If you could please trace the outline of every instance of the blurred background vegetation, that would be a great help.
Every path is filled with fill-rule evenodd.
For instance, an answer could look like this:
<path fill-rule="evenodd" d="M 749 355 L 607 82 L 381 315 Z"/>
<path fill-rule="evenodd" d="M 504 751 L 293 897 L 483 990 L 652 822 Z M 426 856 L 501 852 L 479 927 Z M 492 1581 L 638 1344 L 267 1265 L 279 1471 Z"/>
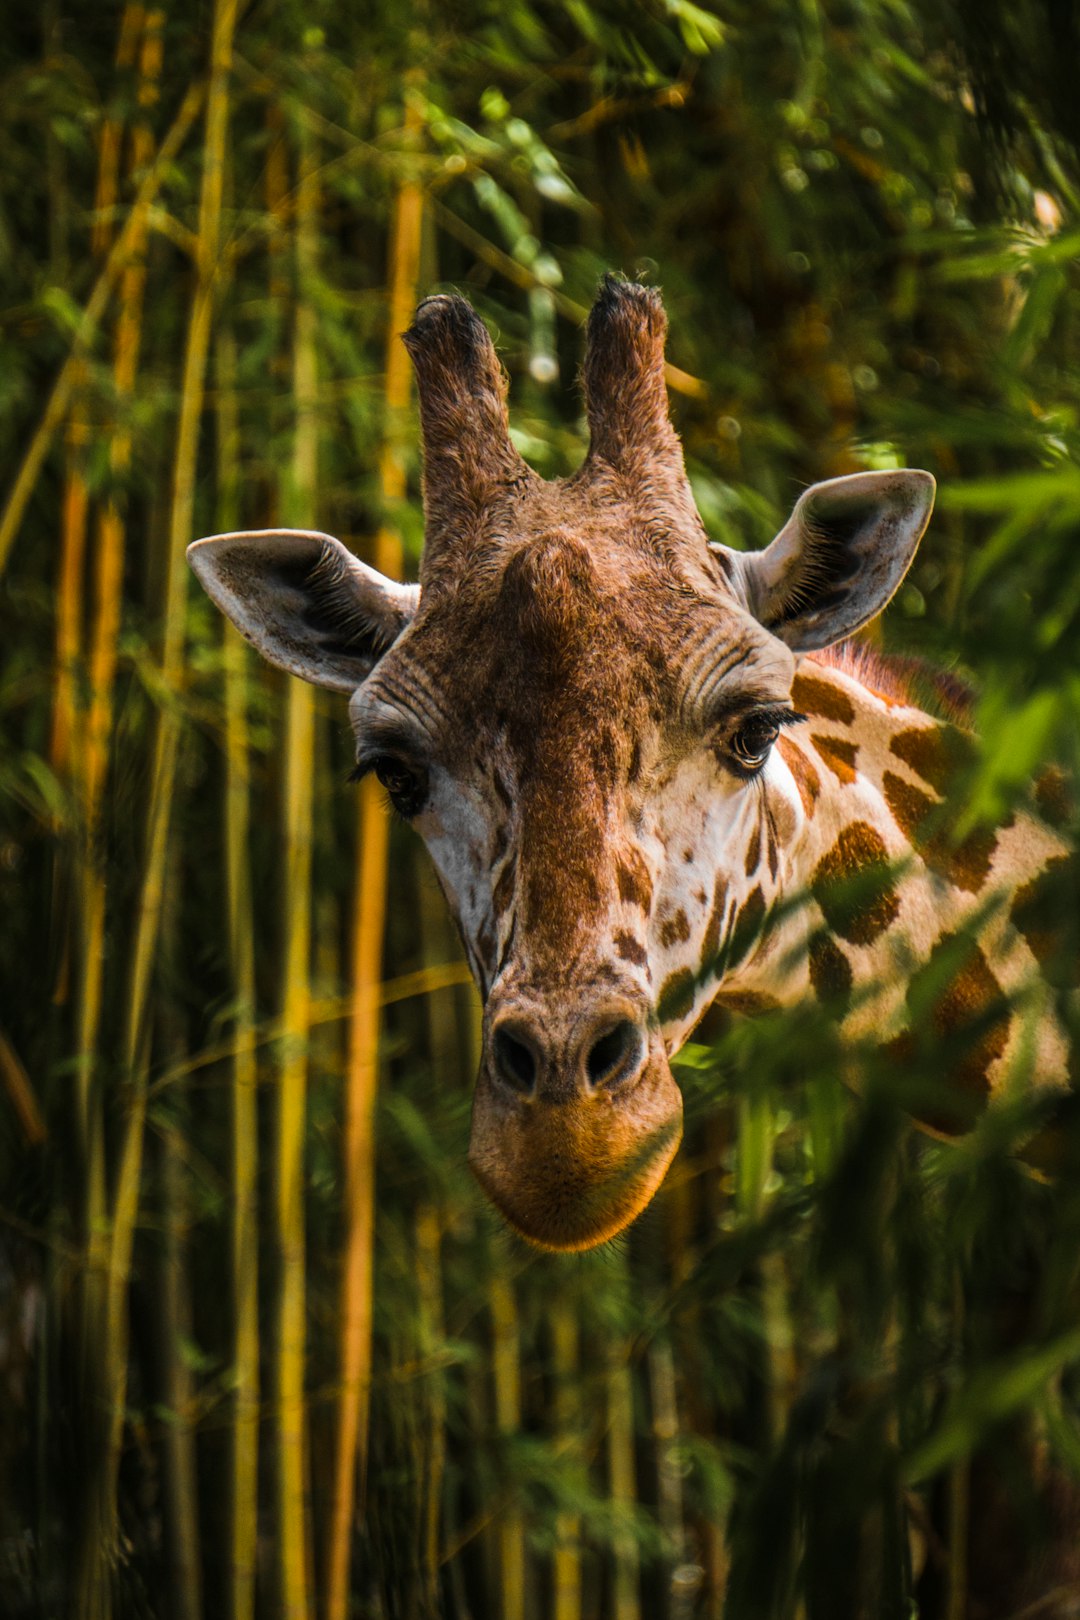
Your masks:
<path fill-rule="evenodd" d="M 445 285 L 465 290 L 494 329 L 509 372 L 518 447 L 546 475 L 572 470 L 581 454 L 580 327 L 600 272 L 613 267 L 662 283 L 670 313 L 672 404 L 707 527 L 734 546 L 769 540 L 806 481 L 862 467 L 925 465 L 941 484 L 938 514 L 879 638 L 974 680 L 985 747 L 970 787 L 972 818 L 999 813 L 1051 755 L 1075 770 L 1080 689 L 1080 358 L 1077 17 L 1068 0 L 585 0 L 107 5 L 47 0 L 8 13 L 0 57 L 0 1609 L 8 1616 L 459 1617 L 548 1620 L 1076 1614 L 1077 1540 L 1080 1182 L 1036 1183 L 1011 1156 L 1024 1109 L 988 1120 L 956 1148 L 918 1136 L 871 1065 L 863 1101 L 840 1092 L 833 1031 L 810 1010 L 702 1034 L 682 1055 L 688 1135 L 662 1195 L 624 1240 L 585 1257 L 541 1257 L 509 1237 L 482 1202 L 464 1164 L 479 1009 L 422 850 L 370 789 L 344 786 L 352 755 L 344 707 L 258 664 L 187 579 L 182 550 L 197 535 L 283 523 L 329 529 L 386 571 L 414 577 L 421 539 L 417 438 L 401 333 L 419 296 Z"/>

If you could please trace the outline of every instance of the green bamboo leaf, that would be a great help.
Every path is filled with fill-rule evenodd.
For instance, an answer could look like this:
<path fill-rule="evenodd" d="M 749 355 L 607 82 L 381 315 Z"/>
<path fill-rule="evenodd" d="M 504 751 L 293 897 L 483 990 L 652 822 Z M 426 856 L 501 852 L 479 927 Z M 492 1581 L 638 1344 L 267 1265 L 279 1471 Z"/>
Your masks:
<path fill-rule="evenodd" d="M 945 1413 L 936 1428 L 909 1451 L 901 1463 L 901 1478 L 910 1485 L 929 1479 L 956 1460 L 969 1454 L 994 1426 L 1034 1401 L 1054 1374 L 1080 1357 L 1080 1329 L 1074 1329 L 1041 1347 L 1020 1351 L 996 1364 L 978 1369 L 948 1402 Z"/>

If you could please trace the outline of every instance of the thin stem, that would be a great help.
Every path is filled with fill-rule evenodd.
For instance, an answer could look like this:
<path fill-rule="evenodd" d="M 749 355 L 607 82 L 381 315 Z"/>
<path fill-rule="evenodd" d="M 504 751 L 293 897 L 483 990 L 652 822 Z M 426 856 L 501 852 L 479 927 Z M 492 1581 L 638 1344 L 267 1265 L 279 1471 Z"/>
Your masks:
<path fill-rule="evenodd" d="M 338 1445 L 328 1559 L 327 1620 L 347 1620 L 352 1534 L 358 1475 L 362 1494 L 366 1460 L 368 1408 L 371 1373 L 375 1152 L 374 1115 L 378 1073 L 379 1010 L 387 879 L 388 827 L 383 795 L 370 777 L 361 784 L 357 837 L 359 860 L 353 923 L 353 997 L 348 1056 L 345 1133 L 346 1230 L 341 1312 L 341 1396 L 337 1429 Z M 410 398 L 410 372 L 399 334 L 406 329 L 417 297 L 424 197 L 412 179 L 403 182 L 396 197 L 391 243 L 386 368 L 387 437 L 380 461 L 380 485 L 384 502 L 400 501 L 406 493 L 405 465 L 396 441 L 396 430 Z M 375 565 L 395 579 L 403 573 L 403 553 L 399 535 L 384 525 L 377 538 Z M 405 115 L 412 134 L 419 134 L 420 114 L 410 100 Z"/>
<path fill-rule="evenodd" d="M 308 1505 L 306 1489 L 305 1328 L 305 1235 L 304 1164 L 311 981 L 311 868 L 315 750 L 314 693 L 304 682 L 288 681 L 284 765 L 285 880 L 282 899 L 285 942 L 282 1013 L 283 1039 L 278 1085 L 276 1207 L 280 1281 L 277 1308 L 276 1414 L 278 1479 L 277 1543 L 281 1606 L 287 1620 L 306 1620 L 310 1606 L 308 1568 Z M 315 526 L 318 472 L 316 313 L 310 297 L 318 237 L 319 191 L 315 145 L 301 127 L 296 218 L 296 258 L 299 284 L 293 356 L 293 393 L 296 415 L 289 520 L 305 526 Z"/>
<path fill-rule="evenodd" d="M 234 1417 L 231 1434 L 230 1611 L 233 1620 L 250 1620 L 254 1613 L 258 1511 L 259 1367 L 258 1295 L 258 1132 L 253 909 L 249 860 L 250 804 L 248 753 L 248 662 L 245 642 L 227 620 L 222 620 L 226 722 L 225 775 L 225 837 L 229 951 L 236 1006 L 232 1060 L 232 1258 Z M 239 426 L 235 394 L 236 354 L 232 332 L 221 330 L 217 340 L 218 521 L 224 531 L 239 527 Z"/>
<path fill-rule="evenodd" d="M 171 708 L 158 710 L 143 872 L 135 932 L 124 1047 L 125 1067 L 132 1080 L 116 1185 L 108 1260 L 105 1341 L 109 1424 L 101 1507 L 101 1545 L 109 1549 L 115 1538 L 115 1496 L 127 1385 L 127 1291 L 140 1193 L 146 1110 L 148 1053 L 147 1005 L 163 907 L 179 727 L 178 715 Z M 182 674 L 185 597 L 184 549 L 191 537 L 199 428 L 215 286 L 216 248 L 220 233 L 221 189 L 229 106 L 230 59 L 237 0 L 217 0 L 214 16 L 199 227 L 202 249 L 186 344 L 169 524 L 160 673 L 166 689 L 178 688 Z M 121 264 L 129 259 L 135 209 L 119 240 L 127 238 Z M 164 144 L 150 174 L 162 168 Z"/>

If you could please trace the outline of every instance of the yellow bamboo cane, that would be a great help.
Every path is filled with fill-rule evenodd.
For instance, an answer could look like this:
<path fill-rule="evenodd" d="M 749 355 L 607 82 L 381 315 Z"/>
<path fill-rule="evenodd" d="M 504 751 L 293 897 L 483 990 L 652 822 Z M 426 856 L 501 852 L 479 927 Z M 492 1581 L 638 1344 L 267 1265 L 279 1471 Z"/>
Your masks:
<path fill-rule="evenodd" d="M 609 1485 L 612 1505 L 628 1514 L 636 1500 L 636 1475 L 634 1453 L 634 1423 L 632 1370 L 624 1345 L 620 1343 L 616 1348 L 607 1376 L 608 1466 Z M 632 1531 L 620 1524 L 613 1539 L 614 1573 L 612 1600 L 613 1620 L 640 1620 L 640 1608 L 638 1547 Z"/>
<path fill-rule="evenodd" d="M 346 1230 L 341 1312 L 341 1392 L 337 1427 L 338 1443 L 328 1561 L 326 1620 L 347 1620 L 351 1545 L 358 1472 L 363 1489 L 370 1380 L 374 1222 L 374 1124 L 388 840 L 386 812 L 379 786 L 369 778 L 361 785 L 357 834 L 359 857 L 353 928 L 353 1005 L 348 1052 L 345 1155 Z M 405 468 L 395 432 L 409 401 L 410 373 L 399 335 L 408 325 L 416 299 L 422 231 L 423 199 L 419 184 L 406 176 L 397 193 L 391 237 L 386 372 L 386 403 L 389 428 L 380 464 L 381 493 L 387 502 L 403 499 L 406 492 Z M 404 557 L 398 534 L 384 523 L 377 538 L 374 565 L 392 577 L 401 578 Z M 422 115 L 411 100 L 406 113 L 407 128 L 416 135 Z"/>
<path fill-rule="evenodd" d="M 425 1466 L 419 1484 L 420 1515 L 419 1532 L 419 1580 L 424 1615 L 436 1616 L 439 1608 L 440 1530 L 445 1453 L 446 1404 L 442 1370 L 434 1361 L 444 1336 L 441 1271 L 441 1223 L 437 1207 L 425 1200 L 417 1210 L 414 1226 L 418 1314 L 417 1356 L 421 1364 L 430 1366 L 427 1382 L 428 1395 L 420 1421 L 426 1432 L 420 1437 Z"/>
<path fill-rule="evenodd" d="M 100 1017 L 103 958 L 105 890 L 99 845 L 99 792 L 104 771 L 95 770 L 95 752 L 91 740 L 99 651 L 104 636 L 103 615 L 111 621 L 119 610 L 111 602 L 103 609 L 99 589 L 90 634 L 90 706 L 79 732 L 79 744 L 70 762 L 81 815 L 75 920 L 78 945 L 78 975 L 76 991 L 76 1119 L 82 1165 L 85 1252 L 80 1281 L 80 1365 L 87 1424 L 105 1423 L 103 1407 L 109 1396 L 109 1371 L 105 1363 L 105 1274 L 107 1239 L 104 1126 L 101 1095 L 96 1091 L 94 1068 Z M 108 1522 L 106 1469 L 102 1462 L 101 1434 L 94 1432 L 90 1444 L 91 1465 L 85 1497 L 86 1510 L 78 1541 L 78 1579 L 93 1601 L 107 1604 L 105 1566 L 111 1549 L 102 1531 Z M 96 258 L 108 256 L 118 189 L 123 126 L 111 116 L 102 125 L 92 244 Z M 79 528 L 78 551 L 83 552 L 88 525 L 88 494 L 81 467 L 71 466 L 65 494 L 65 536 Z M 128 3 L 122 17 L 116 60 L 118 69 L 128 70 L 135 64 L 144 25 L 143 7 Z M 119 310 L 116 338 L 116 379 L 122 387 L 126 375 L 119 366 L 129 332 L 139 328 L 139 300 L 127 297 Z M 65 570 L 64 590 L 72 593 L 67 613 L 82 615 L 81 557 L 77 578 L 74 567 Z M 71 438 L 85 442 L 89 429 L 77 405 L 72 418 Z M 139 254 L 144 237 L 137 228 L 129 233 L 129 251 Z M 72 371 L 76 380 L 84 374 L 81 360 Z"/>
<path fill-rule="evenodd" d="M 521 1391 L 520 1332 L 514 1287 L 496 1263 L 492 1270 L 489 1286 L 489 1298 L 493 1332 L 492 1359 L 496 1423 L 501 1438 L 516 1436 L 521 1430 Z M 512 1502 L 500 1516 L 498 1530 L 499 1560 L 499 1578 L 503 1620 L 525 1620 L 525 1602 L 526 1553 L 523 1516 L 517 1502 Z"/>
<path fill-rule="evenodd" d="M 549 1315 L 552 1344 L 552 1371 L 555 1388 L 554 1412 L 557 1443 L 560 1452 L 567 1460 L 578 1458 L 581 1448 L 581 1420 L 578 1399 L 580 1329 L 576 1301 L 563 1296 L 553 1299 Z M 580 1537 L 581 1527 L 579 1515 L 564 1509 L 556 1515 L 553 1561 L 553 1620 L 580 1620 L 582 1608 Z"/>
<path fill-rule="evenodd" d="M 89 431 L 82 412 L 76 406 L 67 431 L 67 461 L 61 511 L 60 570 L 58 575 L 55 638 L 54 692 L 49 751 L 50 764 L 60 779 L 66 779 L 70 769 L 72 744 L 77 732 L 77 702 L 78 668 L 82 647 L 83 583 L 87 526 L 88 492 L 81 464 Z"/>
<path fill-rule="evenodd" d="M 159 1135 L 156 1158 L 159 1180 L 159 1243 L 155 1306 L 162 1349 L 161 1396 L 168 1418 L 160 1443 L 163 1465 L 165 1543 L 170 1590 L 170 1604 L 173 1620 L 202 1620 L 203 1600 L 195 1441 L 196 1401 L 193 1372 L 180 1347 L 193 1336 L 186 1235 L 190 1224 L 189 1184 L 184 1165 L 185 1141 L 181 1122 L 190 1119 L 184 1095 L 173 1098 L 174 1119 Z M 182 838 L 174 836 L 171 840 L 160 951 L 172 975 L 177 972 Z M 157 1043 L 166 1050 L 184 1048 L 184 1025 L 174 1002 L 162 997 L 155 1008 Z"/>
<path fill-rule="evenodd" d="M 102 122 L 99 146 L 98 174 L 91 239 L 92 251 L 98 258 L 107 253 L 113 233 L 112 215 L 118 195 L 123 133 L 123 122 L 109 114 Z M 134 65 L 144 25 L 144 9 L 139 0 L 127 0 L 122 16 L 115 60 L 118 70 L 127 71 Z"/>
<path fill-rule="evenodd" d="M 259 1396 L 257 1173 L 258 1140 L 254 960 L 254 926 L 249 859 L 250 813 L 247 706 L 247 645 L 228 621 L 223 619 L 226 730 L 225 835 L 229 949 L 236 1006 L 232 1060 L 232 1260 L 234 1415 L 232 1431 L 230 1513 L 230 1613 L 233 1620 L 249 1620 L 254 1612 L 258 1508 L 258 1444 Z M 223 531 L 239 527 L 239 432 L 235 388 L 236 358 L 232 332 L 221 331 L 217 339 L 218 522 Z"/>
<path fill-rule="evenodd" d="M 648 1353 L 648 1366 L 657 1470 L 657 1517 L 666 1541 L 673 1565 L 677 1567 L 683 1561 L 684 1539 L 682 1480 L 675 1460 L 675 1449 L 679 1438 L 680 1426 L 675 1362 L 670 1342 L 659 1335 L 651 1343 Z"/>
<path fill-rule="evenodd" d="M 80 1103 L 90 1195 L 91 1273 L 104 1265 L 105 1223 L 104 1149 L 100 1101 L 90 1097 L 100 1028 L 105 954 L 106 880 L 101 860 L 100 829 L 112 726 L 112 694 L 120 629 L 125 525 L 115 499 L 110 498 L 99 515 L 93 559 L 94 613 L 90 631 L 88 700 L 83 739 L 81 781 L 84 851 L 81 872 L 81 964 L 78 1012 Z M 121 480 L 130 466 L 131 434 L 122 414 L 134 391 L 140 346 L 146 273 L 145 262 L 147 227 L 144 218 L 132 233 L 129 257 L 121 278 L 114 346 L 113 381 L 121 416 L 110 439 L 110 464 L 115 480 Z M 131 166 L 136 178 L 152 159 L 153 135 L 146 115 L 156 99 L 162 64 L 163 13 L 156 11 L 147 16 L 141 38 L 134 36 L 126 15 L 117 65 L 129 67 L 139 53 L 139 116 L 132 131 Z M 95 232 L 100 252 L 108 249 L 108 220 L 115 198 L 99 184 Z M 113 130 L 107 141 L 107 166 L 114 183 L 120 132 Z M 143 9 L 129 7 L 143 25 Z"/>
<path fill-rule="evenodd" d="M 157 713 L 145 852 L 133 947 L 124 1044 L 125 1065 L 131 1081 L 117 1177 L 108 1254 L 103 1352 L 109 1431 L 97 1490 L 96 1537 L 81 1550 L 80 1583 L 89 1620 L 111 1612 L 103 1570 L 115 1547 L 115 1494 L 127 1383 L 127 1290 L 140 1190 L 146 1105 L 148 996 L 161 921 L 179 726 L 178 714 L 168 706 Z M 236 0 L 215 0 L 203 170 L 200 198 L 196 285 L 186 342 L 168 534 L 160 673 L 165 690 L 177 689 L 181 681 L 186 590 L 184 550 L 192 534 L 197 447 L 215 287 Z M 127 237 L 122 262 L 127 262 L 132 234 L 130 219 L 119 241 Z M 151 172 L 162 163 L 164 145 Z"/>
<path fill-rule="evenodd" d="M 276 1380 L 277 1480 L 277 1545 L 281 1611 L 287 1620 L 306 1620 L 309 1613 L 308 1532 L 305 1449 L 305 1226 L 304 1181 L 308 1035 L 310 1014 L 312 788 L 315 737 L 313 691 L 295 679 L 287 684 L 284 772 L 285 883 L 282 896 L 285 943 L 282 1007 L 283 1037 L 278 1086 L 278 1130 L 275 1192 L 279 1259 Z M 296 258 L 299 283 L 293 358 L 293 394 L 296 412 L 289 520 L 314 527 L 318 465 L 316 318 L 310 284 L 316 261 L 319 189 L 315 141 L 301 125 L 296 203 Z"/>
<path fill-rule="evenodd" d="M 82 652 L 83 578 L 90 501 L 81 459 L 91 434 L 77 386 L 86 378 L 82 363 L 75 370 L 76 391 L 68 433 L 69 459 L 63 499 L 63 536 L 61 577 L 57 609 L 57 689 L 53 720 L 51 760 L 59 775 L 68 773 L 76 722 L 76 664 Z M 85 1174 L 98 1199 L 103 1191 L 100 1164 L 90 1173 L 90 1072 L 96 1033 L 96 1011 L 100 1001 L 101 947 L 90 926 L 86 878 L 96 867 L 96 820 L 90 719 L 79 730 L 78 786 L 81 793 L 83 899 L 78 1038 L 78 1119 Z M 123 125 L 110 115 L 102 121 L 91 245 L 97 260 L 108 254 L 112 232 L 111 218 L 117 202 Z M 142 6 L 128 2 L 122 15 L 115 65 L 123 72 L 135 63 L 143 21 Z M 101 604 L 99 592 L 91 635 L 91 666 L 101 635 Z M 87 1214 L 90 1230 L 100 1223 L 100 1204 Z M 117 348 L 119 352 L 125 316 L 123 308 L 118 319 Z M 132 254 L 140 252 L 142 237 L 132 236 Z M 86 1027 L 88 1007 L 95 1013 L 89 1034 Z"/>

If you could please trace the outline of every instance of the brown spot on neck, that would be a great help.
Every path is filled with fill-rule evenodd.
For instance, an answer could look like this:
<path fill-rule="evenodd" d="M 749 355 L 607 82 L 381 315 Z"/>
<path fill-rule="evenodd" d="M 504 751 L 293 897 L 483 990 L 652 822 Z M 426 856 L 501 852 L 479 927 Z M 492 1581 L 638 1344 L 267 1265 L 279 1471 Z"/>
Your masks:
<path fill-rule="evenodd" d="M 678 1021 L 687 1016 L 692 1009 L 697 986 L 694 974 L 689 968 L 683 968 L 670 975 L 661 988 L 658 1000 L 657 1015 L 661 1024 Z"/>
<path fill-rule="evenodd" d="M 614 934 L 614 946 L 616 954 L 622 959 L 630 962 L 637 966 L 645 966 L 648 961 L 647 951 L 643 944 L 627 931 L 621 930 Z"/>
<path fill-rule="evenodd" d="M 883 789 L 887 804 L 899 828 L 930 869 L 964 892 L 977 894 L 989 876 L 998 837 L 993 829 L 977 828 L 960 843 L 953 845 L 950 841 L 945 808 L 896 774 L 886 771 L 883 777 Z"/>
<path fill-rule="evenodd" d="M 781 736 L 776 745 L 796 784 L 807 819 L 813 818 L 821 787 L 820 779 L 813 765 L 791 739 Z"/>
<path fill-rule="evenodd" d="M 885 844 L 874 828 L 864 821 L 856 821 L 841 829 L 834 845 L 820 860 L 811 880 L 812 891 L 827 922 L 834 932 L 854 944 L 871 945 L 895 920 L 900 910 Z"/>
<path fill-rule="evenodd" d="M 717 968 L 717 960 L 724 918 L 727 907 L 728 883 L 723 876 L 718 875 L 715 881 L 712 906 L 703 941 L 700 969 L 702 980 Z"/>
<path fill-rule="evenodd" d="M 675 914 L 664 921 L 661 926 L 659 932 L 660 942 L 663 947 L 668 948 L 677 943 L 685 942 L 690 936 L 690 928 L 685 912 L 680 908 Z"/>
<path fill-rule="evenodd" d="M 1035 784 L 1035 801 L 1040 814 L 1050 826 L 1058 829 L 1067 827 L 1071 824 L 1075 811 L 1074 798 L 1064 773 L 1056 767 L 1051 767 L 1041 774 Z"/>
<path fill-rule="evenodd" d="M 916 1103 L 911 1112 L 918 1121 L 943 1134 L 956 1134 L 969 1128 L 991 1095 L 990 1068 L 1005 1052 L 1012 1016 L 999 984 L 978 945 L 957 935 L 945 935 L 936 943 L 927 961 L 915 972 L 908 989 L 908 1005 L 920 1011 L 921 1023 L 889 1043 L 885 1049 L 893 1059 L 912 1069 L 913 1081 L 940 1066 L 943 1046 L 953 1058 L 941 1087 L 940 1102 Z M 933 1037 L 933 1052 L 924 1052 L 923 1029 Z"/>
<path fill-rule="evenodd" d="M 795 676 L 792 687 L 792 700 L 795 708 L 804 714 L 816 716 L 845 724 L 851 724 L 855 718 L 855 709 L 848 695 L 839 686 L 801 671 Z"/>
<path fill-rule="evenodd" d="M 946 726 L 926 726 L 906 729 L 895 734 L 890 741 L 890 751 L 940 794 L 944 794 L 957 769 L 971 756 L 972 748 L 971 741 L 960 732 Z"/>
<path fill-rule="evenodd" d="M 716 1003 L 728 1011 L 745 1016 L 754 1016 L 779 1009 L 781 1004 L 777 998 L 766 993 L 748 990 L 727 989 L 720 988 L 715 997 Z"/>
<path fill-rule="evenodd" d="M 854 743 L 843 739 L 814 733 L 811 737 L 811 743 L 824 764 L 836 777 L 841 784 L 846 785 L 854 782 L 856 775 L 855 766 L 859 747 Z"/>
<path fill-rule="evenodd" d="M 636 905 L 648 913 L 652 897 L 652 882 L 646 862 L 640 852 L 632 848 L 623 852 L 617 861 L 616 873 L 619 896 L 623 902 Z"/>
<path fill-rule="evenodd" d="M 734 921 L 724 958 L 723 974 L 732 972 L 745 961 L 758 941 L 765 921 L 766 905 L 761 886 L 756 886 L 739 909 Z"/>
<path fill-rule="evenodd" d="M 1076 854 L 1053 857 L 1034 878 L 1017 891 L 1010 912 L 1010 919 L 1027 944 L 1049 983 L 1056 988 L 1071 989 L 1080 984 L 1080 953 L 1078 935 L 1080 865 Z"/>
<path fill-rule="evenodd" d="M 811 939 L 809 947 L 809 975 L 818 1001 L 839 1011 L 846 1009 L 850 999 L 853 982 L 852 967 L 847 957 L 828 933 L 819 932 Z"/>

